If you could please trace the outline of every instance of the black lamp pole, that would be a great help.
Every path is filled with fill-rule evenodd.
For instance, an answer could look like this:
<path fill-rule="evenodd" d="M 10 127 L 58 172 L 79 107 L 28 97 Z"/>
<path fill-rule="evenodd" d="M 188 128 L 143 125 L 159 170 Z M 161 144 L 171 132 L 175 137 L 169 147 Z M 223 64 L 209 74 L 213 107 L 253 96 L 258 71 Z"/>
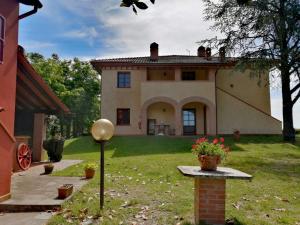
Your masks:
<path fill-rule="evenodd" d="M 103 209 L 104 203 L 104 152 L 105 142 L 107 141 L 99 141 L 101 146 L 101 150 L 100 163 L 100 209 Z"/>

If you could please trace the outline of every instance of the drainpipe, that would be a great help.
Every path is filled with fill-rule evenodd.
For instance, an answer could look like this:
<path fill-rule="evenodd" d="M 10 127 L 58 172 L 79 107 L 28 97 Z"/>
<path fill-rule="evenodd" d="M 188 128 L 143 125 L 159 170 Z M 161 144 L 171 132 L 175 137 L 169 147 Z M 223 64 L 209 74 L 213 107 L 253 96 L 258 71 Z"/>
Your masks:
<path fill-rule="evenodd" d="M 19 16 L 19 20 L 23 19 L 32 15 L 36 13 L 37 13 L 38 9 L 38 7 L 36 6 L 34 6 L 34 9 Z"/>
<path fill-rule="evenodd" d="M 220 66 L 218 66 L 217 70 L 216 68 L 215 77 L 215 95 L 216 111 L 216 135 L 218 135 L 218 111 L 217 96 L 217 74 L 220 68 Z"/>
<path fill-rule="evenodd" d="M 23 19 L 32 15 L 36 13 L 37 13 L 38 9 L 42 8 L 43 7 L 42 3 L 38 0 L 19 0 L 20 3 L 23 4 L 30 6 L 33 6 L 34 7 L 33 10 L 30 11 L 23 14 L 19 16 L 19 20 Z"/>

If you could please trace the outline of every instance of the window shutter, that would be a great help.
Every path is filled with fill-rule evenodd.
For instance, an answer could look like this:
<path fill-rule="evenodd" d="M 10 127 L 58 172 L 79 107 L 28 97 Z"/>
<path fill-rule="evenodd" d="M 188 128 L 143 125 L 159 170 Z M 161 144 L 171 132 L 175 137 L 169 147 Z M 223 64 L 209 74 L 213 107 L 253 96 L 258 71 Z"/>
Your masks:
<path fill-rule="evenodd" d="M 0 63 L 3 63 L 4 55 L 4 49 L 5 33 L 5 19 L 4 17 L 0 15 Z"/>

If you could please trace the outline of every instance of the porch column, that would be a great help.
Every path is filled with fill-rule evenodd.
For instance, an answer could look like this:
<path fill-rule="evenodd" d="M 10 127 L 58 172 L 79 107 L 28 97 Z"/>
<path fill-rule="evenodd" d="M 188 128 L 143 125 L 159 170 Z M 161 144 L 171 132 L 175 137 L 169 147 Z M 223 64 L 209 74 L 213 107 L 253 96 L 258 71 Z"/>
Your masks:
<path fill-rule="evenodd" d="M 37 162 L 42 161 L 43 157 L 43 146 L 42 148 L 43 141 L 45 138 L 46 133 L 45 118 L 45 114 L 41 113 L 38 113 L 34 114 L 34 121 L 33 140 L 33 162 Z"/>
<path fill-rule="evenodd" d="M 177 136 L 181 136 L 182 134 L 182 118 L 181 107 L 178 105 L 175 109 L 175 125 L 176 123 L 175 130 L 175 135 Z"/>
<path fill-rule="evenodd" d="M 179 68 L 175 68 L 175 81 L 181 81 L 181 69 Z"/>
<path fill-rule="evenodd" d="M 216 127 L 216 105 L 212 105 L 214 106 L 206 107 L 207 123 L 207 134 L 210 135 L 215 136 L 217 134 Z"/>

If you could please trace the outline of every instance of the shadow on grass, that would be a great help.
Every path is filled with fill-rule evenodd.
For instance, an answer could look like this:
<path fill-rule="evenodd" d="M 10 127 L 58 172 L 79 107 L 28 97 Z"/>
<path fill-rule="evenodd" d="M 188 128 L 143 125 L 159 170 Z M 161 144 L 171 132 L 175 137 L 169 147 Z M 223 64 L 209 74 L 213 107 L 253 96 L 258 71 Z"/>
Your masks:
<path fill-rule="evenodd" d="M 64 147 L 64 151 L 63 154 L 66 155 L 80 154 L 87 153 L 100 152 L 99 146 L 100 145 L 96 143 L 91 136 L 81 136 L 83 137 L 74 138 L 76 139 L 67 140 Z"/>
<path fill-rule="evenodd" d="M 288 180 L 291 178 L 295 178 L 300 180 L 300 160 L 293 160 L 295 161 L 280 159 L 273 159 L 259 158 L 251 156 L 248 157 L 236 160 L 232 160 L 228 162 L 225 166 L 231 167 L 242 170 L 243 171 L 252 174 L 254 174 L 258 172 L 260 173 L 274 175 L 282 180 Z"/>
<path fill-rule="evenodd" d="M 196 137 L 189 137 L 185 138 L 179 137 L 178 138 L 174 137 L 147 136 L 146 136 L 141 136 L 137 137 L 117 137 L 113 138 L 112 142 L 108 143 L 107 148 L 115 151 L 112 157 L 123 157 L 144 155 L 161 154 L 190 153 L 192 144 Z"/>

